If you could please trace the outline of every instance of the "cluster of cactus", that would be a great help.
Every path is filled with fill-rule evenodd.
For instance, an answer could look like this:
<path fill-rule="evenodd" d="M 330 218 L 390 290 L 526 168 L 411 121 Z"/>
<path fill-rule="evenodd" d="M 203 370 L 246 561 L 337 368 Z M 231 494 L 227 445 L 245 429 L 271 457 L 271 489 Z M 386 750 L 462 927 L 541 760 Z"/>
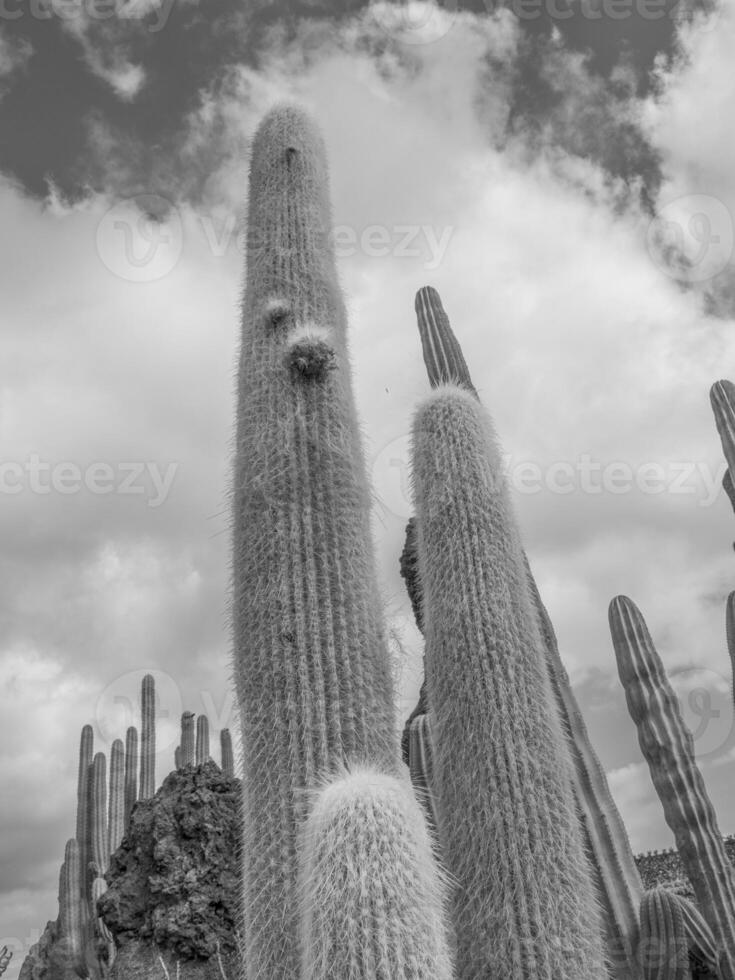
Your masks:
<path fill-rule="evenodd" d="M 107 889 L 106 875 L 110 866 L 110 857 L 121 844 L 137 801 L 151 799 L 156 793 L 156 697 L 154 677 L 148 674 L 143 678 L 141 692 L 141 738 L 135 726 L 127 728 L 125 743 L 115 738 L 110 749 L 109 779 L 107 772 L 107 758 L 103 752 L 94 753 L 94 733 L 91 725 L 83 726 L 80 740 L 77 796 L 76 835 L 67 841 L 59 882 L 59 949 L 56 954 L 62 968 L 70 970 L 79 977 L 100 980 L 109 974 L 115 960 L 116 948 L 114 937 L 97 912 L 97 903 Z M 196 740 L 194 734 L 194 714 L 186 711 L 182 717 L 182 744 L 176 748 L 176 769 L 209 762 L 209 721 L 203 714 L 196 721 Z M 222 771 L 229 776 L 235 776 L 231 734 L 228 729 L 221 729 Z"/>
<path fill-rule="evenodd" d="M 411 778 L 401 772 L 389 659 L 379 601 L 369 523 L 370 496 L 352 390 L 345 316 L 329 238 L 330 212 L 324 145 L 310 117 L 296 106 L 278 106 L 264 118 L 253 141 L 239 376 L 233 520 L 234 668 L 243 739 L 243 951 L 245 980 L 423 978 L 538 980 L 665 980 L 697 974 L 734 980 L 735 908 L 731 869 L 675 703 L 660 695 L 666 678 L 652 668 L 653 648 L 641 621 L 630 631 L 631 603 L 617 598 L 610 611 L 619 668 L 664 807 L 696 892 L 699 909 L 667 892 L 644 892 L 624 827 L 576 703 L 549 620 L 520 541 L 493 429 L 435 289 L 423 288 L 415 299 L 420 335 L 432 392 L 414 416 L 411 465 L 417 516 L 409 525 L 401 566 L 425 645 L 425 677 L 419 704 L 404 728 L 403 753 Z M 735 649 L 735 600 L 731 596 L 728 632 Z"/>

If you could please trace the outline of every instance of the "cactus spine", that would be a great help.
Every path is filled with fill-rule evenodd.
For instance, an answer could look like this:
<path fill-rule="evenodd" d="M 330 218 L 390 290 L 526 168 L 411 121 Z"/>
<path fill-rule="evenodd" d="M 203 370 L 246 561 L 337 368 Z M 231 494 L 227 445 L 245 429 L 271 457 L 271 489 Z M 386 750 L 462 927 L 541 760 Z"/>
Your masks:
<path fill-rule="evenodd" d="M 128 826 L 133 808 L 137 798 L 137 770 L 138 740 L 137 731 L 134 726 L 129 726 L 126 733 L 125 752 L 125 778 L 124 801 L 124 816 L 125 826 Z"/>
<path fill-rule="evenodd" d="M 637 727 L 640 747 L 648 763 L 654 785 L 661 801 L 667 823 L 674 835 L 684 868 L 688 876 L 703 914 L 723 948 L 722 980 L 735 979 L 735 883 L 732 868 L 726 855 L 713 808 L 695 760 L 692 736 L 683 722 L 677 697 L 670 685 L 641 613 L 630 599 L 620 595 L 611 601 L 609 615 L 610 625 L 620 679 L 623 685 L 629 712 Z"/>
<path fill-rule="evenodd" d="M 434 782 L 439 803 L 440 840 L 448 871 L 459 881 L 453 897 L 457 945 L 457 979 L 473 980 L 491 973 L 512 980 L 600 980 L 606 976 L 596 903 L 573 806 L 569 798 L 570 761 L 541 653 L 541 639 L 528 587 L 523 555 L 490 422 L 475 396 L 462 388 L 448 386 L 437 389 L 417 412 L 413 428 L 413 473 L 418 523 L 420 576 L 424 595 L 427 683 L 435 750 Z"/>
<path fill-rule="evenodd" d="M 234 758 L 231 734 L 229 729 L 222 729 L 220 733 L 221 761 L 221 768 L 224 774 L 230 778 L 234 778 Z"/>
<path fill-rule="evenodd" d="M 89 773 L 93 755 L 93 729 L 89 724 L 82 727 L 80 743 L 77 798 L 76 837 L 79 847 L 79 856 L 80 866 L 83 872 L 80 881 L 80 896 L 86 896 L 84 871 L 90 859 L 88 848 L 89 833 L 88 824 L 89 813 L 88 808 L 89 786 L 88 788 Z"/>
<path fill-rule="evenodd" d="M 185 767 L 190 765 L 194 765 L 196 756 L 195 747 L 195 718 L 193 713 L 187 711 L 182 714 L 181 723 L 181 765 Z"/>
<path fill-rule="evenodd" d="M 198 715 L 196 725 L 196 765 L 203 765 L 208 762 L 210 757 L 209 748 L 209 725 L 207 715 Z"/>
<path fill-rule="evenodd" d="M 124 796 L 125 782 L 125 750 L 121 740 L 117 738 L 112 744 L 110 758 L 108 829 L 108 855 L 114 853 L 121 844 L 125 827 L 125 801 Z"/>
<path fill-rule="evenodd" d="M 71 839 L 66 842 L 65 857 L 60 876 L 59 913 L 60 936 L 65 959 L 79 978 L 87 978 L 89 974 L 85 957 L 85 947 L 87 926 L 86 901 L 83 897 L 84 883 L 84 876 L 81 864 L 81 850 L 77 839 Z"/>
<path fill-rule="evenodd" d="M 444 910 L 444 884 L 432 859 L 431 845 L 420 809 L 405 782 L 367 769 L 360 769 L 334 780 L 319 792 L 304 828 L 300 847 L 302 911 L 302 980 L 451 980 L 452 972 Z"/>
<path fill-rule="evenodd" d="M 438 825 L 437 804 L 432 788 L 433 762 L 433 751 L 428 714 L 418 714 L 412 721 L 410 726 L 409 747 L 409 769 L 412 786 L 419 801 L 423 806 L 428 827 L 432 835 L 436 839 Z"/>
<path fill-rule="evenodd" d="M 141 738 L 140 784 L 139 799 L 148 799 L 154 796 L 155 790 L 155 766 L 156 750 L 155 727 L 155 685 L 153 676 L 147 673 L 142 682 L 142 715 Z"/>
<path fill-rule="evenodd" d="M 297 107 L 279 106 L 264 118 L 254 138 L 250 170 L 246 284 L 242 321 L 234 493 L 233 615 L 235 676 L 241 713 L 243 754 L 245 958 L 248 978 L 279 980 L 297 975 L 296 842 L 298 827 L 305 814 L 303 792 L 317 772 L 344 761 L 371 761 L 381 767 L 397 767 L 390 665 L 375 571 L 369 519 L 370 496 L 349 370 L 345 314 L 328 233 L 331 221 L 325 152 L 321 138 L 310 118 Z"/>

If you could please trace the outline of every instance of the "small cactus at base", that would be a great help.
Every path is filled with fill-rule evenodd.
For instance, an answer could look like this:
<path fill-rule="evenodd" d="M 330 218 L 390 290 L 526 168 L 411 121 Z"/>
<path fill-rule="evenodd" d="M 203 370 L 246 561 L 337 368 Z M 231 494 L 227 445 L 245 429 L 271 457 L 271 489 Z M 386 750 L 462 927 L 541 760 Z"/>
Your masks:
<path fill-rule="evenodd" d="M 81 850 L 75 838 L 66 843 L 65 857 L 60 876 L 59 913 L 59 934 L 64 954 L 65 961 L 82 980 L 90 975 L 86 962 L 85 951 L 88 921 L 86 900 L 82 895 L 84 877 L 81 865 Z"/>
<path fill-rule="evenodd" d="M 335 779 L 318 792 L 300 838 L 301 980 L 451 980 L 452 973 L 445 908 L 445 883 L 432 855 L 431 843 L 421 811 L 405 781 L 367 769 L 358 769 Z"/>

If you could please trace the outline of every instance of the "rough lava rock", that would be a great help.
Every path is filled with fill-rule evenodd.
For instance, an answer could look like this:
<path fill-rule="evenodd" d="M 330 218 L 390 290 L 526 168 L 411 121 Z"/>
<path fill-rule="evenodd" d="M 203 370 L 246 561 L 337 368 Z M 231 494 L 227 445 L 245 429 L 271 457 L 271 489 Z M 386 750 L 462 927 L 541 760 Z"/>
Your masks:
<path fill-rule="evenodd" d="M 228 960 L 237 954 L 236 919 L 241 881 L 240 832 L 241 780 L 225 776 L 212 761 L 200 766 L 188 766 L 168 776 L 153 798 L 136 802 L 123 842 L 111 859 L 107 879 L 108 889 L 98 903 L 98 910 L 119 946 L 118 957 L 124 962 L 134 951 L 124 949 L 129 943 L 148 944 L 156 956 L 160 953 L 174 961 L 203 961 L 220 955 Z"/>

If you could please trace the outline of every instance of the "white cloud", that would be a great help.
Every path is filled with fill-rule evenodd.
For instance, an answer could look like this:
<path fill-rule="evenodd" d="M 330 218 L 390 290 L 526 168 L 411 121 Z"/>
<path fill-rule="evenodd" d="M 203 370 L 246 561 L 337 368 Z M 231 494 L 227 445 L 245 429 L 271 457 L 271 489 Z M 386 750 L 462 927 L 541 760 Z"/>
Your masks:
<path fill-rule="evenodd" d="M 33 53 L 33 48 L 30 42 L 23 38 L 9 38 L 5 31 L 0 30 L 0 81 L 3 81 L 20 69 L 24 68 Z"/>

